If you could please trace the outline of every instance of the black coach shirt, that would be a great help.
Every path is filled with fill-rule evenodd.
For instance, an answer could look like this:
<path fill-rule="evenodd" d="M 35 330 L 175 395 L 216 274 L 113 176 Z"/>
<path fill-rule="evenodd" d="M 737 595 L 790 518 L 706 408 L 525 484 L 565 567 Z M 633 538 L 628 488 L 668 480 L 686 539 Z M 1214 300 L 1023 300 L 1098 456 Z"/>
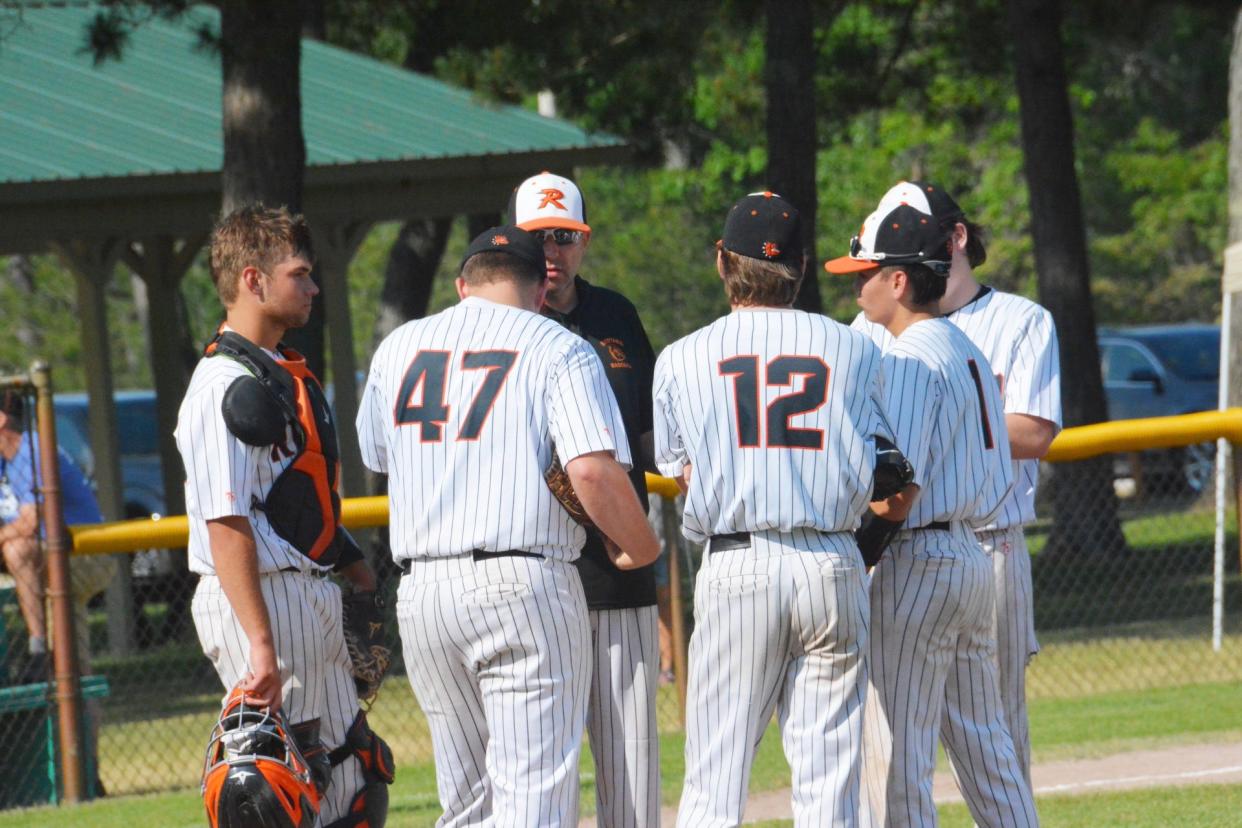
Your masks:
<path fill-rule="evenodd" d="M 543 313 L 593 344 L 603 364 L 623 419 L 632 460 L 629 476 L 645 510 L 648 504 L 640 436 L 652 430 L 652 389 L 655 355 L 634 305 L 616 291 L 591 285 L 579 276 L 575 281 L 578 303 L 567 315 L 545 306 Z M 656 603 L 654 572 L 651 566 L 629 571 L 618 570 L 609 557 L 598 534 L 590 531 L 577 563 L 589 609 L 596 610 L 650 606 Z"/>

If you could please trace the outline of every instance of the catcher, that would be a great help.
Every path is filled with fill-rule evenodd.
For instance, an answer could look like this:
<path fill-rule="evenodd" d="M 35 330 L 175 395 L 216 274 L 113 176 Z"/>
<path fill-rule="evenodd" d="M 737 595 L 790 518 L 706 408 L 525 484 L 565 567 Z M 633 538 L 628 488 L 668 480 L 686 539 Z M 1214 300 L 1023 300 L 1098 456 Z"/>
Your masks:
<path fill-rule="evenodd" d="M 201 576 L 191 607 L 200 642 L 226 688 L 238 687 L 248 702 L 282 713 L 316 784 L 323 828 L 381 827 L 385 822 L 393 767 L 390 749 L 370 728 L 358 700 L 374 694 L 389 660 L 382 638 L 383 619 L 374 573 L 340 522 L 340 503 L 336 488 L 339 458 L 333 419 L 320 386 L 300 355 L 279 343 L 286 330 L 306 323 L 317 288 L 310 276 L 313 260 L 309 230 L 302 217 L 256 205 L 237 210 L 219 222 L 211 239 L 211 272 L 227 318 L 196 368 L 179 413 L 176 440 L 185 466 L 190 568 Z M 335 571 L 350 584 L 347 596 L 327 576 Z"/>

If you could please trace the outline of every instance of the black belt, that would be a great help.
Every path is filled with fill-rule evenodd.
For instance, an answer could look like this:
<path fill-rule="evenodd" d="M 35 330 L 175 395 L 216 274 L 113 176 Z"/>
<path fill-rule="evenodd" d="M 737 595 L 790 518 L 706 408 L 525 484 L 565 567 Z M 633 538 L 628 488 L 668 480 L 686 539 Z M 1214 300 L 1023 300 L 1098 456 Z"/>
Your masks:
<path fill-rule="evenodd" d="M 751 544 L 751 534 L 748 532 L 736 532 L 732 533 L 715 535 L 710 536 L 708 549 L 709 553 L 713 552 L 744 548 L 748 548 Z"/>
<path fill-rule="evenodd" d="M 301 569 L 297 567 L 290 566 L 277 570 L 282 573 L 293 573 L 302 574 L 318 578 L 327 578 L 330 574 L 332 570 L 324 569 Z"/>
<path fill-rule="evenodd" d="M 734 533 L 713 535 L 709 537 L 708 553 L 713 552 L 747 548 L 751 545 L 751 534 L 747 532 L 736 532 Z M 951 523 L 946 521 L 935 521 L 920 527 L 912 527 L 912 529 L 923 530 L 934 530 L 951 531 Z"/>
<path fill-rule="evenodd" d="M 470 552 L 473 561 L 477 562 L 495 559 L 513 557 L 541 559 L 545 556 L 540 553 L 523 550 L 513 550 L 491 551 L 476 549 Z M 411 573 L 413 559 L 404 559 L 401 564 L 402 573 L 407 575 Z"/>

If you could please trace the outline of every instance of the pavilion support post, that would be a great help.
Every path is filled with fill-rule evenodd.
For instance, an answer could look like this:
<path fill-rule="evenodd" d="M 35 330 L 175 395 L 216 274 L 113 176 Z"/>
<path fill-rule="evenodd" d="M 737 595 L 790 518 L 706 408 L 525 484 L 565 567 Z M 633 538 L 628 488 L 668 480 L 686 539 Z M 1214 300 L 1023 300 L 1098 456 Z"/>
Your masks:
<path fill-rule="evenodd" d="M 355 423 L 358 405 L 356 364 L 347 278 L 349 264 L 370 228 L 370 223 L 329 224 L 325 222 L 315 223 L 312 218 L 311 225 L 314 233 L 316 264 L 322 292 L 318 299 L 324 308 L 329 350 L 329 363 L 333 388 L 337 435 L 340 448 L 342 473 L 341 487 L 343 495 L 356 497 L 367 494 L 365 471 L 362 464 Z"/>
<path fill-rule="evenodd" d="M 181 280 L 205 240 L 204 235 L 184 240 L 168 235 L 157 235 L 129 243 L 122 253 L 123 260 L 146 284 L 149 310 L 147 315 L 148 343 L 157 402 L 157 419 L 166 509 L 167 515 L 184 513 L 183 469 L 173 434 L 180 404 L 188 385 L 192 364 L 193 347 L 190 343 L 180 286 Z"/>
<path fill-rule="evenodd" d="M 183 467 L 173 434 L 181 401 L 185 394 L 197 355 L 189 333 L 187 316 L 180 290 L 180 282 L 206 239 L 206 232 L 192 237 L 179 239 L 171 235 L 157 235 L 130 242 L 122 253 L 123 260 L 146 284 L 148 304 L 147 323 L 149 348 L 156 399 L 158 436 L 166 514 L 181 514 L 185 512 Z M 174 552 L 181 577 L 165 596 L 167 610 L 159 637 L 179 635 L 188 622 L 193 585 L 185 560 L 185 549 Z"/>
<path fill-rule="evenodd" d="M 88 428 L 94 463 L 93 474 L 97 497 L 105 521 L 125 519 L 124 490 L 120 468 L 117 415 L 113 399 L 113 379 L 106 302 L 106 290 L 120 255 L 121 242 L 114 238 L 100 243 L 68 241 L 53 245 L 54 251 L 75 276 L 83 364 L 88 394 Z M 135 642 L 131 558 L 128 554 L 112 555 L 118 575 L 109 581 L 105 597 L 109 650 L 112 655 L 123 656 L 133 652 Z"/>

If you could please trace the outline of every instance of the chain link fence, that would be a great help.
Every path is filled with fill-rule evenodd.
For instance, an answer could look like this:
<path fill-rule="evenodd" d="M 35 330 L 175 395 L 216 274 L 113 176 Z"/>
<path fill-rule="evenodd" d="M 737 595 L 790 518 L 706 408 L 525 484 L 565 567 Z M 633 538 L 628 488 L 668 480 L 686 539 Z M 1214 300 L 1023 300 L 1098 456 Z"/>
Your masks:
<path fill-rule="evenodd" d="M 1216 495 L 1212 444 L 1157 451 L 1109 455 L 1090 461 L 1045 466 L 1041 480 L 1037 522 L 1026 531 L 1032 559 L 1036 629 L 1042 648 L 1028 671 L 1028 693 L 1034 699 L 1135 692 L 1186 685 L 1242 681 L 1242 583 L 1233 485 L 1227 485 L 1224 555 L 1221 577 L 1215 577 Z M 1094 463 L 1097 481 L 1084 481 L 1081 472 Z M 1085 531 L 1066 530 L 1066 524 L 1082 526 Z M 1220 618 L 1213 612 L 1219 600 Z"/>
<path fill-rule="evenodd" d="M 1036 624 L 1042 650 L 1029 669 L 1029 694 L 1034 699 L 1141 692 L 1190 684 L 1242 682 L 1242 596 L 1235 509 L 1230 495 L 1219 648 L 1213 648 L 1215 480 L 1209 473 L 1187 478 L 1185 450 L 1135 454 L 1045 467 L 1036 522 L 1026 531 L 1033 562 Z M 197 787 L 205 745 L 224 690 L 200 649 L 186 608 L 195 580 L 184 572 L 184 557 L 171 554 L 171 565 L 136 571 L 133 556 L 74 556 L 74 571 L 94 597 L 80 595 L 79 634 L 94 680 L 88 679 L 87 729 L 92 780 L 111 795 Z M 25 660 L 25 629 L 11 589 L 0 586 L 4 638 L 0 642 L 8 686 L 0 689 L 0 739 L 7 749 L 0 765 L 0 808 L 48 800 L 54 715 L 47 690 L 19 675 Z M 404 674 L 395 620 L 388 631 L 397 661 L 369 715 L 374 727 L 393 747 L 399 767 L 408 772 L 432 766 L 431 737 Z M 100 588 L 115 574 L 118 557 L 134 580 L 135 640 L 133 650 L 120 653 L 109 639 L 109 620 Z M 692 629 L 692 590 L 702 551 L 677 537 L 682 611 L 687 632 Z M 663 733 L 680 730 L 682 721 L 676 683 L 662 684 L 658 692 L 658 720 Z M 384 590 L 395 594 L 397 571 L 377 555 Z M 653 498 L 653 525 L 662 527 L 663 498 Z M 434 776 L 427 772 L 427 796 L 434 798 Z"/>

